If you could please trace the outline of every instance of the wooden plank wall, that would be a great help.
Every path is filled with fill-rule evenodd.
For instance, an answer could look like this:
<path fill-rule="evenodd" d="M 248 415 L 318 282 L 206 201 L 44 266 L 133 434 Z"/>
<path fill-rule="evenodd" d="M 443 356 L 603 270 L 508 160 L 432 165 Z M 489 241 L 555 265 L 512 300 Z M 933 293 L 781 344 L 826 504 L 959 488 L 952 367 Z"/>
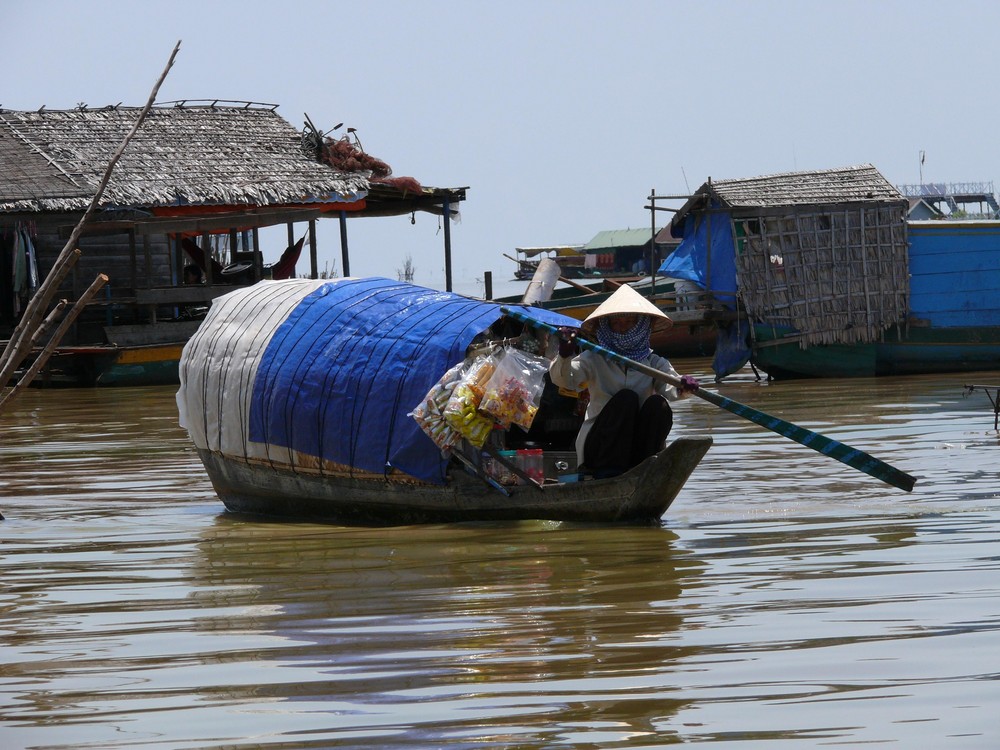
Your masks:
<path fill-rule="evenodd" d="M 146 258 L 142 236 L 136 237 L 136 262 L 134 268 L 128 234 L 103 236 L 83 235 L 78 245 L 83 253 L 74 270 L 60 288 L 58 296 L 73 300 L 90 285 L 100 272 L 108 275 L 109 281 L 97 303 L 80 317 L 75 334 L 64 339 L 64 343 L 90 343 L 100 340 L 100 334 L 95 333 L 96 328 L 109 322 L 128 324 L 143 322 L 144 311 L 134 306 L 135 288 L 170 285 L 172 281 L 168 250 L 168 241 L 165 235 L 151 235 L 149 244 L 150 274 L 148 281 L 146 274 Z M 62 250 L 78 216 L 21 217 L 21 222 L 29 227 L 36 254 L 40 278 L 44 279 Z M 17 225 L 18 217 L 5 217 L 0 228 Z M 13 321 L 3 320 L 0 324 L 2 331 L 13 327 Z"/>
<path fill-rule="evenodd" d="M 911 223 L 909 227 L 912 314 L 917 318 L 925 320 L 935 327 L 1000 326 L 1000 222 L 983 221 L 971 222 L 934 221 Z"/>

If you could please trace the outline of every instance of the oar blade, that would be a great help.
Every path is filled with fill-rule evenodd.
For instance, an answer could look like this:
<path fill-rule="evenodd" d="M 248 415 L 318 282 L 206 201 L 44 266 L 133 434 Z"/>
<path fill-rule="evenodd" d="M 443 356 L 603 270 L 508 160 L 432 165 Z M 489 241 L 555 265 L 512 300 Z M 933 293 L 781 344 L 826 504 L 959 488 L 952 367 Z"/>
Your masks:
<path fill-rule="evenodd" d="M 823 435 L 757 410 L 713 392 L 700 388 L 696 395 L 732 413 L 745 418 L 780 435 L 852 467 L 886 483 L 908 492 L 912 491 L 916 481 L 914 477 L 867 453 Z"/>

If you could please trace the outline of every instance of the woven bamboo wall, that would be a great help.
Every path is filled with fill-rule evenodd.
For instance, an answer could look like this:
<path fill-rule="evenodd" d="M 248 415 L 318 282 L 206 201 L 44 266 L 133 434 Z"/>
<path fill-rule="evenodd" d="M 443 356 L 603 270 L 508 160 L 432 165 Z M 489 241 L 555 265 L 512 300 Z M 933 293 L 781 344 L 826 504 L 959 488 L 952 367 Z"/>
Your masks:
<path fill-rule="evenodd" d="M 792 327 L 800 334 L 800 345 L 877 342 L 888 327 L 905 321 L 908 308 L 909 282 L 904 209 L 898 205 L 865 205 L 828 211 L 820 210 L 777 216 L 742 217 L 734 219 L 734 233 L 737 238 L 737 269 L 740 293 L 752 322 Z"/>

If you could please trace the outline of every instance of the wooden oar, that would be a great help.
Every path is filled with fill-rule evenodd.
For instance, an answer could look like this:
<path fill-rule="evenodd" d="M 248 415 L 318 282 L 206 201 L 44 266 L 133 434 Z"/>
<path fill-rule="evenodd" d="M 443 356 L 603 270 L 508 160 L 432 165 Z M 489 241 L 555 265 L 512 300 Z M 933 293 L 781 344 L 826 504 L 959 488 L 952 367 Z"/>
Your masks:
<path fill-rule="evenodd" d="M 700 387 L 694 395 L 748 420 L 898 488 L 910 492 L 917 481 L 914 477 L 862 451 L 820 434 L 752 408 Z M 681 384 L 679 379 L 665 372 L 625 357 L 583 338 L 577 338 L 577 343 L 583 347 L 676 387 Z M 556 327 L 515 310 L 501 307 L 503 313 L 533 327 L 555 333 L 559 332 Z"/>

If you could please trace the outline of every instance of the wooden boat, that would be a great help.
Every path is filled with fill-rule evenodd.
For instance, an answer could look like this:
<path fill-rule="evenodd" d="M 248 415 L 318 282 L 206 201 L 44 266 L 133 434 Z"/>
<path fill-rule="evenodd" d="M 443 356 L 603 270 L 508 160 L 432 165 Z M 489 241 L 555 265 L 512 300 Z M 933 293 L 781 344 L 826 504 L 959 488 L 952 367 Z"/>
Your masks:
<path fill-rule="evenodd" d="M 178 384 L 178 369 L 183 346 L 198 326 L 199 320 L 179 320 L 162 322 L 156 325 L 110 326 L 103 328 L 109 343 L 57 347 L 36 383 L 40 386 L 128 386 L 173 385 Z"/>
<path fill-rule="evenodd" d="M 544 452 L 545 480 L 505 485 L 487 470 L 482 451 L 465 443 L 445 455 L 411 416 L 437 381 L 486 337 L 518 335 L 521 325 L 503 315 L 499 305 L 385 279 L 347 279 L 324 281 L 300 279 L 247 286 L 218 299 L 182 353 L 177 401 L 182 425 L 188 430 L 218 495 L 228 510 L 271 516 L 369 524 L 528 519 L 604 522 L 655 522 L 668 509 L 711 444 L 711 438 L 681 438 L 630 471 L 612 479 L 573 481 L 572 431 L 549 430 L 544 399 L 530 432 L 520 434 Z M 573 319 L 531 307 L 531 314 L 552 325 L 574 325 Z M 492 435 L 508 442 L 500 447 L 513 447 L 515 436 L 494 429 Z"/>
<path fill-rule="evenodd" d="M 532 247 L 521 247 L 515 248 L 516 257 L 504 253 L 505 257 L 518 264 L 513 276 L 516 280 L 529 281 L 535 276 L 541 261 L 550 258 L 559 264 L 561 274 L 564 278 L 585 281 L 605 279 L 631 279 L 636 277 L 636 273 L 629 268 L 625 270 L 616 270 L 613 263 L 600 267 L 586 265 L 587 253 L 583 251 L 583 245 L 560 245 L 558 246 Z"/>
<path fill-rule="evenodd" d="M 46 369 L 46 376 L 41 379 L 38 385 L 63 384 L 74 386 L 124 386 L 169 385 L 178 383 L 178 368 L 184 342 L 176 341 L 167 343 L 121 346 L 111 344 L 103 345 L 58 347 L 55 351 Z"/>
<path fill-rule="evenodd" d="M 712 292 L 735 311 L 737 298 L 742 318 L 720 336 L 714 368 L 718 379 L 750 363 L 773 378 L 816 377 L 852 377 L 988 370 L 1000 368 L 1000 220 L 908 220 L 909 200 L 870 164 L 837 169 L 788 173 L 733 180 L 711 180 L 702 185 L 672 219 L 671 232 L 684 240 L 658 270 L 665 275 L 686 279 Z M 979 199 L 978 190 L 960 197 Z"/>
<path fill-rule="evenodd" d="M 311 471 L 299 466 L 282 466 L 263 461 L 244 461 L 206 450 L 198 451 L 219 497 L 229 511 L 261 515 L 326 520 L 347 523 L 399 525 L 434 522 L 543 519 L 560 521 L 652 523 L 661 518 L 711 445 L 712 438 L 680 438 L 627 474 L 610 479 L 564 482 L 549 478 L 542 486 L 525 484 L 506 487 L 506 496 L 468 471 L 453 470 L 444 486 L 396 479 L 386 475 L 347 471 Z"/>
<path fill-rule="evenodd" d="M 564 286 L 554 289 L 548 299 L 533 303 L 538 307 L 565 315 L 578 321 L 582 321 L 613 293 L 623 283 L 627 283 L 656 304 L 675 322 L 670 329 L 656 333 L 651 341 L 652 348 L 659 354 L 668 358 L 710 356 L 715 352 L 717 337 L 717 323 L 732 316 L 724 312 L 709 310 L 679 309 L 687 306 L 677 304 L 673 279 L 659 278 L 654 281 L 648 277 L 641 279 L 632 276 L 617 280 L 609 279 L 579 283 L 562 278 Z M 498 301 L 504 304 L 512 304 L 520 301 L 520 297 L 509 297 Z"/>

